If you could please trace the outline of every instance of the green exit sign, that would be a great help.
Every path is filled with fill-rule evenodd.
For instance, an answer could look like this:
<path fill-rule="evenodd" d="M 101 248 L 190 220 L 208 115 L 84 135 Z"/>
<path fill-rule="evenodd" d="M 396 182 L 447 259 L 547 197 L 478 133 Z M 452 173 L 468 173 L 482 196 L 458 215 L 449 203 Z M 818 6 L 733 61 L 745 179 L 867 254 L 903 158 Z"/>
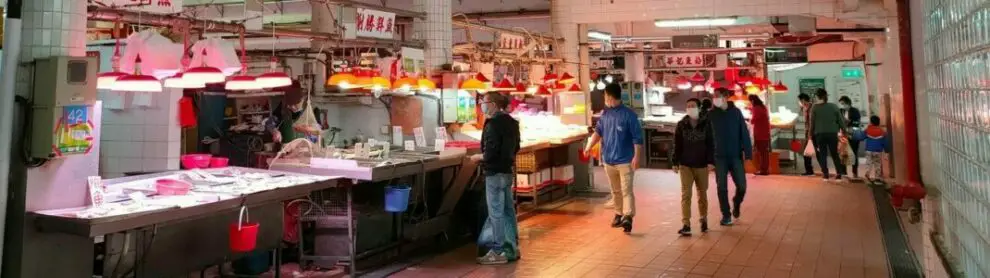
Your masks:
<path fill-rule="evenodd" d="M 862 68 L 851 67 L 849 68 L 843 68 L 841 69 L 841 73 L 843 78 L 852 79 L 858 79 L 863 78 L 864 74 Z"/>

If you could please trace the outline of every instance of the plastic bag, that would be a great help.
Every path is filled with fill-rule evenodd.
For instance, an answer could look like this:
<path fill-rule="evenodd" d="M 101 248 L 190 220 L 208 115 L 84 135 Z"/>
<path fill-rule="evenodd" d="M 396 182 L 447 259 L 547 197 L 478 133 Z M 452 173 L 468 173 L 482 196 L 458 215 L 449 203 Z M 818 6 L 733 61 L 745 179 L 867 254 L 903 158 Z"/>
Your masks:
<path fill-rule="evenodd" d="M 808 140 L 806 145 L 804 149 L 804 156 L 809 157 L 814 157 L 816 153 L 812 140 Z"/>
<path fill-rule="evenodd" d="M 844 137 L 840 137 L 840 140 L 838 148 L 839 150 L 839 155 L 843 165 L 852 165 L 854 153 L 848 140 Z"/>
<path fill-rule="evenodd" d="M 311 101 L 306 100 L 306 105 L 303 110 L 303 114 L 293 123 L 293 130 L 312 136 L 313 135 L 319 135 L 321 132 L 320 125 L 313 109 L 311 106 Z"/>

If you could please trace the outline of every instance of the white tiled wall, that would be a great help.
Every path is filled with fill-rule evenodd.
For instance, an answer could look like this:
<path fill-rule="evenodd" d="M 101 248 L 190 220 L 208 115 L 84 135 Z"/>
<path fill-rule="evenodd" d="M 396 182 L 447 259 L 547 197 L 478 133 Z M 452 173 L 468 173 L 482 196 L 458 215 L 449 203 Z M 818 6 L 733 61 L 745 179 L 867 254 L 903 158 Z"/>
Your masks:
<path fill-rule="evenodd" d="M 570 19 L 561 19 L 566 22 L 581 23 L 600 23 L 642 21 L 652 21 L 658 19 L 670 19 L 727 16 L 769 16 L 809 14 L 830 17 L 835 17 L 840 11 L 841 1 L 831 0 L 603 0 L 555 0 L 553 4 L 553 9 L 570 15 Z"/>
<path fill-rule="evenodd" d="M 129 172 L 172 170 L 179 169 L 179 164 L 181 129 L 178 124 L 178 102 L 181 97 L 181 92 L 175 89 L 168 89 L 164 92 L 153 94 L 151 107 L 142 107 L 132 105 L 133 96 L 129 95 L 124 98 L 126 109 L 110 109 L 104 108 L 102 147 L 100 158 L 100 172 L 103 177 L 117 177 Z M 101 98 L 106 97 L 108 92 L 100 92 Z"/>
<path fill-rule="evenodd" d="M 452 55 L 451 51 L 452 41 L 452 4 L 450 0 L 414 0 L 413 6 L 413 10 L 426 13 L 426 19 L 416 19 L 413 26 L 414 32 L 414 38 L 424 40 L 427 46 L 424 53 L 425 57 L 425 62 L 428 69 L 436 68 L 444 64 L 452 62 Z"/>

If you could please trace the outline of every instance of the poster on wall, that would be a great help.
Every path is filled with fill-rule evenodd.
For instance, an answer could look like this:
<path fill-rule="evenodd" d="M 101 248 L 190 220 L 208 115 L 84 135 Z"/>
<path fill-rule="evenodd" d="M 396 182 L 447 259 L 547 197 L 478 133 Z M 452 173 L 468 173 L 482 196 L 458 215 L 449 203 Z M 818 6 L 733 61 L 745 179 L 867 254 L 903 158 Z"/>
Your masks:
<path fill-rule="evenodd" d="M 813 97 L 815 96 L 815 92 L 819 89 L 826 89 L 826 79 L 822 77 L 816 78 L 799 78 L 799 92 L 806 94 Z"/>
<path fill-rule="evenodd" d="M 672 68 L 717 68 L 717 54 L 691 53 L 684 53 L 682 54 L 668 54 L 659 56 L 659 58 L 650 59 L 651 64 L 647 67 Z"/>
<path fill-rule="evenodd" d="M 356 35 L 359 37 L 366 37 L 386 39 L 390 39 L 394 37 L 395 27 L 395 14 L 391 13 L 368 9 L 358 8 L 355 17 L 355 23 Z"/>
<path fill-rule="evenodd" d="M 850 98 L 851 103 L 852 107 L 860 109 L 868 109 L 867 104 L 864 100 L 864 95 L 862 89 L 862 84 L 860 80 L 839 80 L 836 84 L 836 90 L 837 92 L 834 97 L 830 97 L 830 102 L 832 98 L 837 99 L 843 96 Z"/>
<path fill-rule="evenodd" d="M 145 12 L 149 13 L 166 14 L 174 14 L 183 12 L 183 0 L 101 0 L 102 3 L 108 6 L 120 8 L 128 10 Z"/>

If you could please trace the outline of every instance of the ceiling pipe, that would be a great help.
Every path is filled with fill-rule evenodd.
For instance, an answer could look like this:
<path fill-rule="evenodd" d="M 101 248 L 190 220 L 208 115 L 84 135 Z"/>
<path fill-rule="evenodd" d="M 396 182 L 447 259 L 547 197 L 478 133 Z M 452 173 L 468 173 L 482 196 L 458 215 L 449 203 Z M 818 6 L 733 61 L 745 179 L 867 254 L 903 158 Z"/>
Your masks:
<path fill-rule="evenodd" d="M 385 12 L 392 13 L 399 17 L 408 17 L 425 19 L 427 15 L 423 12 L 417 12 L 394 8 L 378 5 L 350 0 L 283 0 L 276 2 L 269 2 L 264 4 L 275 4 L 279 5 L 292 3 L 303 2 L 329 4 L 352 7 L 363 8 Z M 230 2 L 228 3 L 209 3 L 189 4 L 185 4 L 184 7 L 220 6 L 229 6 L 244 5 L 244 2 Z"/>
<path fill-rule="evenodd" d="M 542 19 L 550 17 L 550 10 L 533 10 L 533 11 L 523 9 L 514 11 L 486 12 L 470 13 L 465 14 L 469 19 L 476 20 L 510 20 L 533 19 Z"/>
<path fill-rule="evenodd" d="M 885 28 L 820 28 L 815 30 L 818 33 L 864 33 L 873 32 L 886 33 L 887 29 Z"/>
<path fill-rule="evenodd" d="M 526 37 L 532 35 L 533 39 L 546 43 L 552 43 L 554 39 L 559 41 L 563 41 L 565 39 L 558 37 L 549 35 L 534 33 L 528 33 L 516 30 L 497 27 L 481 24 L 468 22 L 463 20 L 453 19 L 452 24 L 457 27 L 477 29 L 486 31 L 512 34 Z"/>
<path fill-rule="evenodd" d="M 174 26 L 186 26 L 193 29 L 203 30 L 204 26 L 209 31 L 225 33 L 238 33 L 243 30 L 246 34 L 258 36 L 270 36 L 304 38 L 327 41 L 340 40 L 339 36 L 335 34 L 280 28 L 274 28 L 266 27 L 261 30 L 244 30 L 243 25 L 234 23 L 210 20 L 201 20 L 170 15 L 154 14 L 141 14 L 137 12 L 90 6 L 88 13 L 88 19 L 92 20 L 111 21 L 119 20 L 123 22 L 134 23 L 163 27 Z M 391 39 L 348 39 L 344 43 L 356 45 L 378 45 L 382 46 L 395 45 L 423 48 L 425 43 L 418 41 L 403 41 Z"/>

